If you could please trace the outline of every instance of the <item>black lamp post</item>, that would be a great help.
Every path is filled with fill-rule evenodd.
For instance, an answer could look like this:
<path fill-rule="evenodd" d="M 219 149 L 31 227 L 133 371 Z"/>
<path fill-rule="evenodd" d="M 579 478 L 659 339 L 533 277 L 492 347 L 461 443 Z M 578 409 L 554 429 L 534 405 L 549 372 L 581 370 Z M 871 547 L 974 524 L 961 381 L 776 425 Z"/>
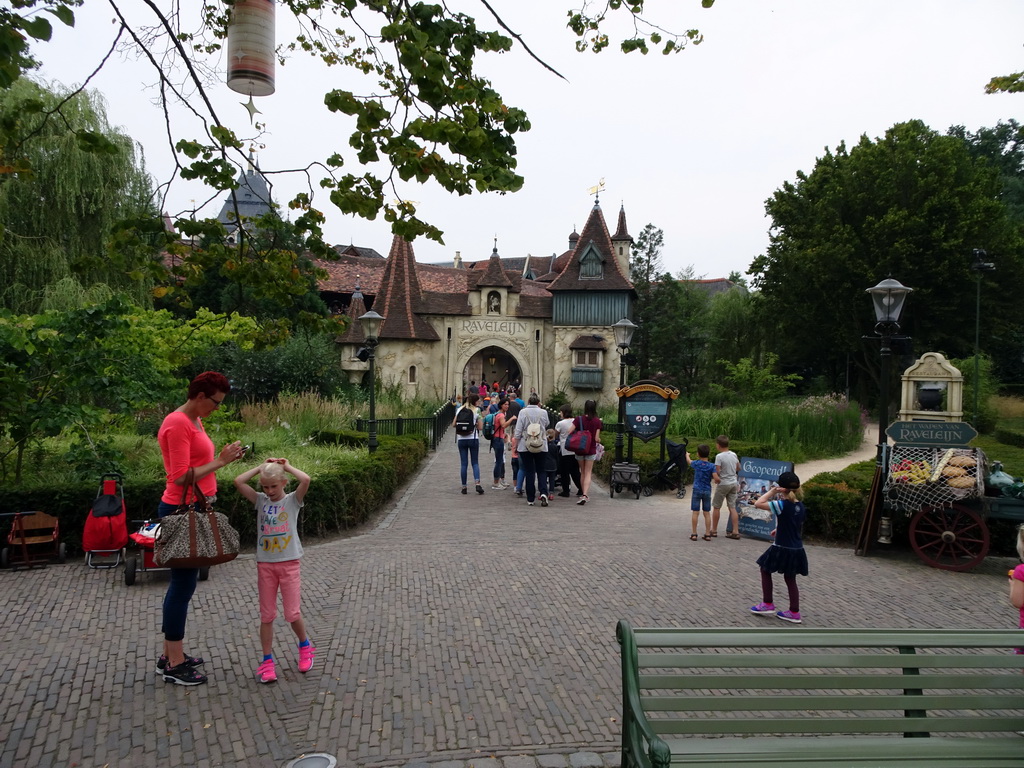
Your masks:
<path fill-rule="evenodd" d="M 626 363 L 625 356 L 631 344 L 633 335 L 638 326 L 633 323 L 627 318 L 623 318 L 612 326 L 616 344 L 620 352 L 620 380 L 619 389 L 623 388 L 625 384 Z M 619 394 L 618 403 L 618 427 L 615 442 L 615 460 L 617 464 L 623 462 L 623 436 L 625 427 L 624 420 L 624 400 Z"/>
<path fill-rule="evenodd" d="M 371 309 L 359 318 L 365 337 L 365 345 L 368 352 L 368 356 L 370 379 L 369 404 L 368 439 L 368 453 L 373 453 L 378 446 L 377 435 L 377 424 L 375 416 L 375 349 L 379 342 L 379 332 L 385 318 Z"/>
<path fill-rule="evenodd" d="M 875 286 L 865 290 L 872 295 L 876 319 L 875 331 L 881 338 L 880 392 L 879 415 L 879 436 L 877 461 L 879 466 L 884 466 L 886 448 L 888 443 L 885 431 L 889 423 L 888 407 L 890 394 L 889 387 L 891 352 L 891 337 L 900 330 L 899 319 L 907 296 L 913 289 L 904 286 L 895 279 L 887 278 Z"/>
<path fill-rule="evenodd" d="M 976 283 L 976 319 L 974 349 L 973 405 L 972 414 L 972 425 L 977 429 L 979 410 L 980 370 L 979 360 L 980 348 L 980 308 L 981 282 L 983 273 L 994 271 L 995 267 L 994 263 L 985 261 L 988 253 L 982 249 L 974 249 L 972 253 L 973 259 L 970 269 L 975 273 Z"/>

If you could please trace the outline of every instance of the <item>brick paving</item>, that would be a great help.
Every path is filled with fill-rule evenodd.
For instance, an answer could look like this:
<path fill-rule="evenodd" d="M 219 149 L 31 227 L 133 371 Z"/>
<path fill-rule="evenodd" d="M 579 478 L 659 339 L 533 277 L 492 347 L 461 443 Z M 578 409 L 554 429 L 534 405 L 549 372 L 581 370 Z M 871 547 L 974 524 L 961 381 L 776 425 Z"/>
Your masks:
<path fill-rule="evenodd" d="M 689 541 L 689 502 L 669 493 L 639 500 L 595 488 L 589 504 L 577 507 L 574 497 L 530 508 L 510 491 L 490 491 L 489 458 L 482 458 L 486 495 L 460 495 L 457 452 L 450 434 L 387 511 L 361 535 L 307 547 L 304 563 L 304 616 L 319 655 L 310 674 L 297 673 L 290 629 L 279 617 L 275 638 L 280 680 L 264 687 L 254 679 L 259 644 L 255 568 L 251 553 L 212 570 L 210 581 L 200 583 L 190 611 L 185 650 L 205 657 L 209 685 L 188 688 L 165 684 L 155 673 L 165 573 L 140 573 L 135 586 L 125 587 L 122 571 L 88 570 L 80 560 L 36 570 L 0 571 L 0 692 L 0 768 L 63 766 L 283 766 L 303 753 L 322 752 L 337 756 L 339 766 L 459 768 L 593 768 L 618 765 L 620 671 L 614 624 L 623 617 L 638 625 L 763 626 L 770 620 L 749 615 L 747 607 L 760 599 L 755 560 L 766 544 L 752 540 Z M 800 582 L 806 627 L 1010 627 L 1016 625 L 1005 595 L 1006 558 L 989 557 L 974 573 L 951 573 L 927 568 L 908 553 L 880 552 L 869 558 L 856 558 L 849 548 L 808 546 L 811 575 Z M 800 631 L 779 621 L 779 631 Z"/>

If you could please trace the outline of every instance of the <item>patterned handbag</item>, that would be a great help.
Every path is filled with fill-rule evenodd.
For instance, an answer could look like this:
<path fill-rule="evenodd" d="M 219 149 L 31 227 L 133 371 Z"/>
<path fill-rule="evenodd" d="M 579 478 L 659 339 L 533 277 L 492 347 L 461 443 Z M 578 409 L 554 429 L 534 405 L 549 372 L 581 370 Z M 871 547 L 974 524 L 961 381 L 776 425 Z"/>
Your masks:
<path fill-rule="evenodd" d="M 160 529 L 155 541 L 154 561 L 158 566 L 176 568 L 199 568 L 224 563 L 237 558 L 240 546 L 239 534 L 230 524 L 225 514 L 216 512 L 209 507 L 205 495 L 193 481 L 194 471 L 190 467 L 188 480 L 184 485 L 182 501 L 176 512 L 161 519 Z M 194 501 L 190 504 L 186 502 L 189 487 L 193 488 Z"/>

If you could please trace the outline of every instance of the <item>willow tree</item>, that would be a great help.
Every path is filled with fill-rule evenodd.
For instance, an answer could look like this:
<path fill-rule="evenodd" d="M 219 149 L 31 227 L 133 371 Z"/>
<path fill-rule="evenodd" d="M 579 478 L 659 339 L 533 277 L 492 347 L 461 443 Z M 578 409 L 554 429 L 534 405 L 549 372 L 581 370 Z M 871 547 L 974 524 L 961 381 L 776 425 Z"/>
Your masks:
<path fill-rule="evenodd" d="M 147 286 L 135 268 L 155 257 L 156 249 L 138 237 L 124 238 L 123 221 L 144 218 L 158 222 L 158 213 L 153 206 L 151 184 L 135 141 L 109 126 L 101 96 L 88 90 L 70 93 L 49 89 L 22 77 L 0 94 L 0 122 L 16 128 L 18 156 L 25 161 L 15 172 L 4 174 L 0 187 L 0 305 L 17 312 L 35 312 L 50 287 L 76 281 L 85 288 L 100 283 L 141 301 L 147 299 Z M 111 249 L 112 240 L 118 239 L 122 247 Z"/>

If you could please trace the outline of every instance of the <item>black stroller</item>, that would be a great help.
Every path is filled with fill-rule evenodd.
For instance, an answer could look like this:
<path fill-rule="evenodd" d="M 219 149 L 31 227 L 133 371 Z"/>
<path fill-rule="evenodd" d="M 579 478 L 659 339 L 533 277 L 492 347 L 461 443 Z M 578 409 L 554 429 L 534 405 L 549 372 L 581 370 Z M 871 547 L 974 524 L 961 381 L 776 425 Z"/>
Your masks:
<path fill-rule="evenodd" d="M 643 494 L 648 497 L 654 494 L 656 488 L 666 487 L 671 490 L 677 490 L 676 497 L 682 499 L 685 495 L 685 484 L 683 480 L 683 474 L 687 467 L 686 457 L 687 439 L 682 444 L 666 440 L 668 459 L 662 466 L 656 474 L 651 477 L 642 489 Z M 669 475 L 674 472 L 675 476 L 674 481 Z"/>

